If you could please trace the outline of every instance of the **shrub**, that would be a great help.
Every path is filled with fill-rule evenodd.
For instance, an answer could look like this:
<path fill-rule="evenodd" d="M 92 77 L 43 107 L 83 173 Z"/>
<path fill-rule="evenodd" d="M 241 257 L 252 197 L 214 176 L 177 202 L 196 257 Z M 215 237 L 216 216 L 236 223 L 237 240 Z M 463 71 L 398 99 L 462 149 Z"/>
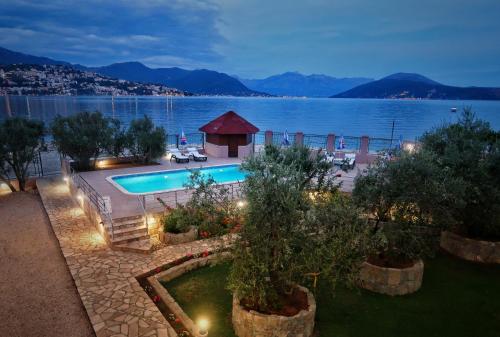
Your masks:
<path fill-rule="evenodd" d="M 145 163 L 149 163 L 163 155 L 166 151 L 166 134 L 163 127 L 155 127 L 152 121 L 149 117 L 145 116 L 141 119 L 133 120 L 130 125 L 126 135 L 127 135 L 129 150 L 136 160 Z"/>
<path fill-rule="evenodd" d="M 434 250 L 439 230 L 454 222 L 449 211 L 450 206 L 461 201 L 456 199 L 457 194 L 464 193 L 460 179 L 456 179 L 445 170 L 441 170 L 435 164 L 438 159 L 433 155 L 424 151 L 412 153 L 401 153 L 399 158 L 393 161 L 381 159 L 376 162 L 364 174 L 356 178 L 352 196 L 355 203 L 371 216 L 375 218 L 374 231 L 384 234 L 387 240 L 387 246 L 379 252 L 381 257 L 387 259 L 389 263 L 402 263 L 432 254 Z M 457 193 L 451 194 L 451 189 Z"/>
<path fill-rule="evenodd" d="M 51 127 L 54 143 L 61 154 L 66 155 L 76 161 L 79 170 L 84 170 L 95 169 L 96 161 L 99 155 L 111 147 L 113 130 L 110 126 L 110 120 L 104 117 L 101 113 L 97 112 L 81 112 L 71 116 L 65 117 L 58 115 L 54 120 Z"/>
<path fill-rule="evenodd" d="M 15 175 L 21 191 L 25 191 L 25 186 L 28 173 L 28 167 L 33 161 L 37 153 L 36 152 L 43 143 L 44 130 L 44 126 L 42 122 L 16 117 L 7 119 L 0 124 L 0 179 L 6 183 L 12 191 L 16 191 L 14 187 L 10 182 L 8 174 L 10 168 Z"/>
<path fill-rule="evenodd" d="M 229 278 L 229 288 L 241 298 L 247 307 L 264 312 L 269 312 L 282 306 L 282 300 L 299 283 L 312 282 L 317 276 L 331 281 L 333 285 L 339 282 L 350 284 L 356 277 L 359 266 L 365 255 L 371 239 L 353 207 L 344 198 L 340 197 L 330 172 L 331 165 L 305 147 L 293 146 L 283 150 L 272 146 L 266 146 L 264 153 L 247 159 L 242 166 L 249 173 L 244 184 L 244 190 L 247 201 L 247 208 L 244 226 L 232 247 L 232 252 L 234 259 Z"/>
<path fill-rule="evenodd" d="M 114 119 L 110 121 L 111 137 L 107 152 L 111 155 L 117 158 L 124 154 L 129 145 L 130 142 L 125 129 L 123 129 L 119 120 Z"/>
<path fill-rule="evenodd" d="M 196 220 L 191 216 L 191 212 L 185 207 L 179 204 L 178 207 L 172 210 L 162 218 L 162 224 L 165 232 L 176 234 L 180 233 L 184 233 L 188 231 L 191 226 L 196 225 Z"/>
<path fill-rule="evenodd" d="M 421 140 L 423 150 L 433 153 L 438 158 L 436 164 L 440 170 L 445 170 L 449 174 L 462 180 L 463 187 L 467 192 L 452 190 L 448 191 L 461 201 L 449 206 L 456 221 L 454 230 L 464 235 L 492 240 L 500 240 L 500 133 L 493 130 L 488 123 L 477 119 L 471 108 L 465 108 L 458 122 L 440 127 L 424 134 Z"/>

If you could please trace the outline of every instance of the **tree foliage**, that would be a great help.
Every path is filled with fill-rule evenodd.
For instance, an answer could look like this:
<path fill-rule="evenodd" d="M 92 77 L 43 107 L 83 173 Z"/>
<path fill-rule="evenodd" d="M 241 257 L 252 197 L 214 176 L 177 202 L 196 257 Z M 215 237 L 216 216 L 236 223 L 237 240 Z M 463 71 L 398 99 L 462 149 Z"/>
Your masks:
<path fill-rule="evenodd" d="M 144 163 L 148 163 L 162 156 L 166 150 L 166 134 L 163 127 L 155 127 L 150 117 L 144 116 L 144 118 L 135 120 L 132 121 L 127 132 L 128 144 L 128 149 L 135 158 L 136 160 Z"/>
<path fill-rule="evenodd" d="M 293 146 L 283 150 L 272 146 L 266 146 L 264 153 L 247 159 L 242 165 L 243 169 L 249 172 L 244 184 L 247 206 L 245 223 L 236 242 L 231 246 L 234 259 L 229 279 L 229 288 L 253 307 L 264 312 L 271 308 L 280 306 L 280 300 L 283 294 L 290 293 L 295 284 L 313 281 L 317 276 L 334 282 L 352 282 L 355 278 L 359 265 L 366 255 L 370 240 L 366 227 L 353 206 L 349 204 L 349 200 L 339 195 L 334 179 L 330 173 L 331 165 L 320 156 L 313 155 L 310 150 L 304 147 Z"/>
<path fill-rule="evenodd" d="M 375 219 L 374 231 L 383 233 L 387 241 L 386 247 L 380 252 L 384 257 L 394 261 L 402 261 L 413 260 L 431 254 L 435 245 L 436 234 L 443 228 L 454 222 L 449 208 L 461 202 L 460 196 L 464 193 L 461 179 L 457 179 L 446 170 L 441 170 L 436 164 L 438 158 L 432 154 L 424 151 L 419 151 L 412 153 L 402 152 L 397 160 L 391 161 L 380 159 L 370 167 L 365 173 L 356 178 L 353 193 L 353 201 Z"/>
<path fill-rule="evenodd" d="M 445 171 L 450 175 L 461 179 L 465 193 L 461 191 L 449 191 L 460 201 L 450 207 L 456 222 L 455 229 L 466 235 L 491 239 L 500 239 L 500 132 L 495 132 L 487 122 L 477 119 L 471 108 L 465 108 L 458 122 L 440 127 L 425 133 L 421 140 L 423 150 L 435 154 L 438 159 L 436 163 L 439 169 Z"/>
<path fill-rule="evenodd" d="M 9 168 L 15 174 L 21 191 L 24 191 L 28 172 L 28 168 L 37 154 L 36 152 L 43 143 L 44 130 L 44 126 L 42 122 L 16 117 L 7 119 L 0 124 L 0 179 L 6 183 L 13 192 L 15 189 L 8 179 L 8 174 Z"/>
<path fill-rule="evenodd" d="M 61 154 L 66 155 L 76 161 L 79 170 L 95 169 L 96 159 L 102 153 L 112 145 L 112 138 L 113 130 L 110 125 L 110 120 L 104 117 L 101 113 L 97 112 L 81 112 L 71 116 L 65 117 L 58 115 L 54 120 L 51 127 L 54 143 Z"/>

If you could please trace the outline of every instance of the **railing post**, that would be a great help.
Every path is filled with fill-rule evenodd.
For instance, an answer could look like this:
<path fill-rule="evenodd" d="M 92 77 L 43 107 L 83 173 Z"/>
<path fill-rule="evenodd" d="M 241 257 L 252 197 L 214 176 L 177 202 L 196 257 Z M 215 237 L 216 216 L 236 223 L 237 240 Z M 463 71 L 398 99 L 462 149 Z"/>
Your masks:
<path fill-rule="evenodd" d="M 266 131 L 265 132 L 265 145 L 271 145 L 273 142 L 273 131 L 268 130 Z"/>
<path fill-rule="evenodd" d="M 326 149 L 328 153 L 333 153 L 335 148 L 335 134 L 328 134 L 327 137 L 327 142 Z"/>
<path fill-rule="evenodd" d="M 295 144 L 301 146 L 305 145 L 304 144 L 304 134 L 301 132 L 297 132 L 295 136 Z"/>

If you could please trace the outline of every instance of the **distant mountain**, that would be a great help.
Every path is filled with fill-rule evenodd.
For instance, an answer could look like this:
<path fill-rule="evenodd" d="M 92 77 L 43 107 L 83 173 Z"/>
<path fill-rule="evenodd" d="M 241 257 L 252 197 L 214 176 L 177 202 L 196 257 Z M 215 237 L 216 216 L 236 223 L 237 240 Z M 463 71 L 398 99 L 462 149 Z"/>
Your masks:
<path fill-rule="evenodd" d="M 16 63 L 29 64 L 44 65 L 42 64 L 51 65 L 62 65 L 71 66 L 71 64 L 67 62 L 54 60 L 49 58 L 43 57 L 34 56 L 18 52 L 13 51 L 0 47 L 0 65 L 7 65 Z"/>
<path fill-rule="evenodd" d="M 476 87 L 460 87 L 444 85 L 418 74 L 406 73 L 397 73 L 372 82 L 361 85 L 354 88 L 333 96 L 335 98 L 362 98 L 415 99 L 437 99 L 460 100 L 500 100 L 500 88 Z"/>
<path fill-rule="evenodd" d="M 0 48 L 0 64 L 10 65 L 9 64 L 63 65 L 70 66 L 81 71 L 91 71 L 106 76 L 135 82 L 159 84 L 184 91 L 202 95 L 223 95 L 246 96 L 270 96 L 264 93 L 257 92 L 248 88 L 238 80 L 226 74 L 203 69 L 199 70 L 187 70 L 175 67 L 171 68 L 160 68 L 156 69 L 150 68 L 138 62 L 115 63 L 108 66 L 98 67 L 87 67 L 79 64 L 73 65 L 69 63 L 61 61 L 19 53 L 4 48 Z"/>
<path fill-rule="evenodd" d="M 254 90 L 280 96 L 296 96 L 319 97 L 327 97 L 345 91 L 362 84 L 373 81 L 373 79 L 367 78 L 337 78 L 325 75 L 316 74 L 308 75 L 303 75 L 297 72 L 287 72 L 282 74 L 273 76 L 263 79 L 240 79 L 241 82 L 251 89 Z"/>

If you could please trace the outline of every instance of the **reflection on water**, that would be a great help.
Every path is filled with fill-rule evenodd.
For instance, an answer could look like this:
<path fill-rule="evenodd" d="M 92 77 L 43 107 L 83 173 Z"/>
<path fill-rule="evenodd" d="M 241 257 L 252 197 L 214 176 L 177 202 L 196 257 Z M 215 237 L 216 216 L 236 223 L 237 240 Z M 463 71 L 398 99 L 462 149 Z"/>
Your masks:
<path fill-rule="evenodd" d="M 165 97 L 118 97 L 112 98 L 108 96 L 43 96 L 39 97 L 9 96 L 8 102 L 3 95 L 0 99 L 0 120 L 9 115 L 16 116 L 24 116 L 49 122 L 58 114 L 69 115 L 79 111 L 100 111 L 107 116 L 119 119 L 127 125 L 132 119 L 146 115 L 150 116 L 157 125 L 163 125 L 168 133 L 179 133 L 182 128 L 186 132 L 196 132 L 200 126 L 228 110 L 234 110 L 264 131 L 268 129 L 293 132 L 300 131 L 311 134 L 324 134 L 331 133 L 357 136 L 366 135 L 374 137 L 390 137 L 392 122 L 395 121 L 395 136 L 402 134 L 405 139 L 412 139 L 419 136 L 426 130 L 444 123 L 456 120 L 459 114 L 450 112 L 452 107 L 460 108 L 471 105 L 480 117 L 490 122 L 495 129 L 500 129 L 500 101 L 437 101 L 417 100 L 413 101 L 393 100 L 347 99 L 244 98 L 218 97 L 195 97 L 173 98 L 171 109 Z"/>

